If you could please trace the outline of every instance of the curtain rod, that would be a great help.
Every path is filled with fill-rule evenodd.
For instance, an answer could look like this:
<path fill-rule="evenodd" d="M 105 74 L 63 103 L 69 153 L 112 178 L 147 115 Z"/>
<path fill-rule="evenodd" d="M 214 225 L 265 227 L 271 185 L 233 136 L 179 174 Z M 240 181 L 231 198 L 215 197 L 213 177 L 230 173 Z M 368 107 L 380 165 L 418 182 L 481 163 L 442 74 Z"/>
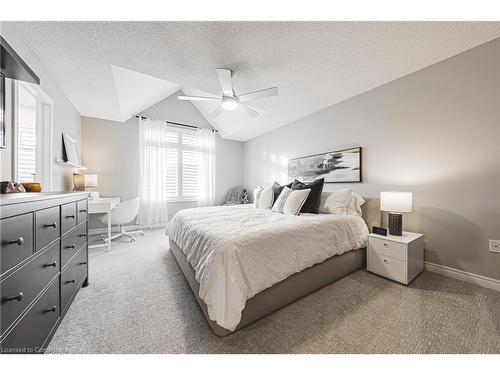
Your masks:
<path fill-rule="evenodd" d="M 164 122 L 171 125 L 175 126 L 184 127 L 195 129 L 201 129 L 201 127 L 193 125 L 180 123 L 176 122 L 166 121 L 162 121 Z M 155 120 L 148 117 L 141 115 L 136 115 L 133 117 L 137 118 L 148 119 Z M 209 129 L 212 130 L 214 132 L 218 133 L 218 130 L 216 129 Z"/>

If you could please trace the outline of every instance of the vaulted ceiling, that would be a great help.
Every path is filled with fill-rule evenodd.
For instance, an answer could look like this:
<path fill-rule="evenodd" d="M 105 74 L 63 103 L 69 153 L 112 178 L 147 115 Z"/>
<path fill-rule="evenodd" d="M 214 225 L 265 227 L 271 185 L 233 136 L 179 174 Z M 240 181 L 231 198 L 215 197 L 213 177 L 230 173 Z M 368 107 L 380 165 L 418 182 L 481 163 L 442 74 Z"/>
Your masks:
<path fill-rule="evenodd" d="M 220 88 L 214 68 L 228 68 L 234 71 L 234 90 L 239 94 L 272 86 L 278 86 L 280 95 L 249 103 L 263 112 L 258 118 L 249 118 L 237 111 L 225 112 L 210 122 L 227 139 L 245 141 L 310 114 L 496 38 L 500 37 L 500 23 L 495 22 L 218 22 L 15 22 L 10 25 L 36 54 L 82 115 L 122 121 L 181 89 L 188 95 L 220 95 Z M 217 107 L 217 103 L 195 103 L 200 112 L 206 117 Z"/>

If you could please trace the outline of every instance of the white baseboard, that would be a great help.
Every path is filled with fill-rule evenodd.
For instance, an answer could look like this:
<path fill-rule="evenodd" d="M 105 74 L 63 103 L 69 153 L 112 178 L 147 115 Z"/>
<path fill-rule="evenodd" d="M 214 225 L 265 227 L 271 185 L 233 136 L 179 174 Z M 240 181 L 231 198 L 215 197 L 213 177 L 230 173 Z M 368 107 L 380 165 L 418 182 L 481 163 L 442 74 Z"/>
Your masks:
<path fill-rule="evenodd" d="M 129 231 L 139 230 L 144 229 L 149 229 L 162 228 L 166 226 L 166 224 L 154 224 L 152 225 L 129 225 L 125 226 L 125 229 Z M 100 227 L 98 228 L 89 228 L 88 232 L 89 234 L 90 235 L 107 234 L 107 227 Z M 119 230 L 117 226 L 113 226 L 112 229 L 112 233 L 117 233 Z"/>
<path fill-rule="evenodd" d="M 500 291 L 500 280 L 495 279 L 480 275 L 472 273 L 433 263 L 429 262 L 424 262 L 425 269 L 432 272 L 446 276 L 464 281 L 487 288 L 495 290 Z"/>

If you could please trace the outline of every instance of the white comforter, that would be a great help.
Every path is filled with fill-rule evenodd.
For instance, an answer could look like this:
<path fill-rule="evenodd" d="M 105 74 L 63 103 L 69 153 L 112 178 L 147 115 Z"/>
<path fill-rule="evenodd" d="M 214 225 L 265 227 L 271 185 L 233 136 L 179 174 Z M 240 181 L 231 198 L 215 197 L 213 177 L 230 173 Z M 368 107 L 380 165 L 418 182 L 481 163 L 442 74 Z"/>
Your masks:
<path fill-rule="evenodd" d="M 356 215 L 310 214 L 294 216 L 277 213 L 267 209 L 258 209 L 250 205 L 237 205 L 187 209 L 178 212 L 168 224 L 166 234 L 181 247 L 194 270 L 196 278 L 200 285 L 199 295 L 207 305 L 210 318 L 228 330 L 234 330 L 240 321 L 247 300 L 263 290 L 283 280 L 289 276 L 336 255 L 366 246 L 368 233 L 368 229 L 363 219 Z"/>

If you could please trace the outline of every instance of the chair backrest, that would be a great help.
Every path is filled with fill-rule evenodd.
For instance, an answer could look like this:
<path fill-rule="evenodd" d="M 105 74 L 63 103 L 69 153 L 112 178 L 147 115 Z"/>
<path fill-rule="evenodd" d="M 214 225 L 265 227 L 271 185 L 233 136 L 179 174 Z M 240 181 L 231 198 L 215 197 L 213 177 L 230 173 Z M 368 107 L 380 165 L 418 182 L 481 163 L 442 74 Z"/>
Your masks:
<path fill-rule="evenodd" d="M 140 201 L 139 196 L 130 200 L 125 201 L 119 204 L 111 213 L 111 223 L 115 225 L 119 224 L 121 225 L 126 224 L 130 222 L 135 219 L 138 213 L 139 209 Z"/>

